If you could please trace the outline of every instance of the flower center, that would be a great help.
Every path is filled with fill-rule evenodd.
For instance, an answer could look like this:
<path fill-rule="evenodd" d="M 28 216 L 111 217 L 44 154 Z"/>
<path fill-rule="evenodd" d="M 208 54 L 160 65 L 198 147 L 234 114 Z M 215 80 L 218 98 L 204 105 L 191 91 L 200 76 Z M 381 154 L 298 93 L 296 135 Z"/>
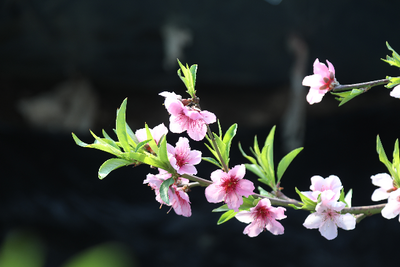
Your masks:
<path fill-rule="evenodd" d="M 322 90 L 327 90 L 325 89 L 331 90 L 335 87 L 336 83 L 336 80 L 333 73 L 331 72 L 329 72 L 329 79 L 328 77 L 324 77 L 323 80 L 325 84 L 320 87 L 319 89 Z"/>
<path fill-rule="evenodd" d="M 230 193 L 228 192 L 236 191 L 236 187 L 238 182 L 238 179 L 229 176 L 229 177 L 226 178 L 222 184 L 223 189 L 224 187 L 225 192 Z"/>
<path fill-rule="evenodd" d="M 269 209 L 268 209 L 264 207 L 258 207 L 255 214 L 255 219 L 258 220 L 263 220 L 267 219 L 270 215 L 269 214 Z"/>

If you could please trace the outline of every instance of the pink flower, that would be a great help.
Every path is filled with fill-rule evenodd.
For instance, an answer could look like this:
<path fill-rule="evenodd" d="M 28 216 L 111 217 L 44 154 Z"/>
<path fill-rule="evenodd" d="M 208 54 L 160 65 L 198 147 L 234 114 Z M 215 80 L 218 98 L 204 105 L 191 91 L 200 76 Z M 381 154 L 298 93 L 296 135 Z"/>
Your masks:
<path fill-rule="evenodd" d="M 335 70 L 333 65 L 327 60 L 328 68 L 325 64 L 321 63 L 316 59 L 313 65 L 314 70 L 314 74 L 305 77 L 302 82 L 303 86 L 310 86 L 309 92 L 307 96 L 307 100 L 310 104 L 319 103 L 327 92 L 333 89 L 338 83 L 335 77 Z"/>
<path fill-rule="evenodd" d="M 373 184 L 380 187 L 374 191 L 371 197 L 372 201 L 378 201 L 386 199 L 389 197 L 390 192 L 395 191 L 397 188 L 394 186 L 392 177 L 389 174 L 385 173 L 381 173 L 370 177 L 372 178 L 372 182 Z"/>
<path fill-rule="evenodd" d="M 265 198 L 260 200 L 256 206 L 250 209 L 250 211 L 241 211 L 234 216 L 239 220 L 244 223 L 251 223 L 245 228 L 243 233 L 248 235 L 249 237 L 253 237 L 257 236 L 265 229 L 266 229 L 275 235 L 279 235 L 284 233 L 284 226 L 275 220 L 281 220 L 287 217 L 283 214 L 286 210 L 285 208 L 281 207 L 276 208 L 271 206 L 271 201 Z"/>
<path fill-rule="evenodd" d="M 169 160 L 172 167 L 176 170 L 178 174 L 197 174 L 197 170 L 193 165 L 200 163 L 201 159 L 201 152 L 197 150 L 190 150 L 189 142 L 188 138 L 180 137 L 177 143 L 175 148 L 169 144 L 167 144 L 167 149 L 169 156 Z"/>
<path fill-rule="evenodd" d="M 400 98 L 400 85 L 397 85 L 397 87 L 396 85 L 390 93 L 390 96 L 397 98 Z"/>
<path fill-rule="evenodd" d="M 159 174 L 155 175 L 149 173 L 146 178 L 143 182 L 144 184 L 148 183 L 151 188 L 155 190 L 156 200 L 160 203 L 169 206 L 173 208 L 176 214 L 181 215 L 187 217 L 191 217 L 191 210 L 190 203 L 188 195 L 183 189 L 185 188 L 181 186 L 189 183 L 189 180 L 184 178 L 179 177 L 175 183 L 171 185 L 168 191 L 169 200 L 170 204 L 166 204 L 161 198 L 160 193 L 160 187 L 163 181 L 171 177 L 171 174 L 165 171 L 166 170 L 159 169 Z"/>
<path fill-rule="evenodd" d="M 157 145 L 160 140 L 162 136 L 167 134 L 168 132 L 168 130 L 164 124 L 163 123 L 149 130 Z M 135 133 L 135 135 L 137 138 L 139 142 L 140 142 L 144 141 L 148 139 L 147 136 L 146 129 L 144 128 L 140 129 L 138 129 Z"/>
<path fill-rule="evenodd" d="M 230 210 L 231 209 L 237 212 L 239 211 L 239 207 L 243 204 L 242 196 L 248 197 L 250 195 L 254 194 L 254 186 L 252 182 L 248 180 L 243 178 L 245 174 L 245 165 L 241 164 L 243 165 L 238 165 L 233 168 L 227 173 L 221 170 L 217 170 L 211 173 L 212 184 L 208 186 L 205 190 L 205 195 L 208 202 L 213 203 L 218 203 L 224 200 Z"/>
<path fill-rule="evenodd" d="M 304 195 L 311 199 L 312 201 L 317 202 L 318 198 L 319 195 L 324 191 L 329 190 L 333 191 L 334 195 L 331 195 L 332 199 L 338 200 L 340 195 L 340 192 L 342 188 L 342 185 L 340 180 L 337 176 L 333 175 L 331 175 L 325 179 L 318 175 L 314 175 L 316 176 L 311 177 L 311 184 L 310 189 L 313 191 L 308 191 L 300 192 Z"/>
<path fill-rule="evenodd" d="M 395 190 L 397 191 L 394 191 L 389 194 L 388 203 L 382 210 L 381 213 L 384 218 L 389 219 L 395 218 L 400 212 L 400 190 Z M 400 215 L 399 217 L 399 223 L 400 221 Z"/>
<path fill-rule="evenodd" d="M 207 125 L 216 122 L 216 117 L 213 113 L 206 111 L 202 111 L 197 108 L 193 106 L 185 106 L 182 102 L 180 96 L 173 93 L 167 92 L 163 92 L 159 94 L 165 97 L 165 100 L 164 104 L 171 116 L 169 129 L 170 128 L 171 132 L 176 133 L 181 133 L 187 130 L 188 136 L 194 140 L 198 141 L 202 140 L 205 136 L 207 131 Z"/>
<path fill-rule="evenodd" d="M 318 228 L 322 236 L 329 240 L 331 240 L 337 237 L 337 227 L 341 228 L 345 230 L 350 230 L 354 229 L 356 224 L 356 220 L 354 216 L 348 213 L 346 214 L 340 214 L 340 211 L 345 207 L 345 203 L 341 202 L 333 201 L 326 201 L 324 198 L 324 194 L 321 194 L 321 198 L 322 202 L 318 203 L 316 207 L 316 211 L 308 216 L 302 225 L 308 229 L 316 229 Z"/>

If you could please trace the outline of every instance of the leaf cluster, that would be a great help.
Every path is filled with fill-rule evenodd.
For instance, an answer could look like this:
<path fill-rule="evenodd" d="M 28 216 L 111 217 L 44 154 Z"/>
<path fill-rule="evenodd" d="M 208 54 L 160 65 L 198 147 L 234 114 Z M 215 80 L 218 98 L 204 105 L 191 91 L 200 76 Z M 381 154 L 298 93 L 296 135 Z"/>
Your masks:
<path fill-rule="evenodd" d="M 186 67 L 181 63 L 178 58 L 177 62 L 178 61 L 180 68 L 177 72 L 178 75 L 185 85 L 187 89 L 187 93 L 194 99 L 196 96 L 195 83 L 196 85 L 196 77 L 198 65 L 196 64 L 193 65 L 189 68 L 188 64 L 186 64 Z"/>
<path fill-rule="evenodd" d="M 371 87 L 367 87 L 362 89 L 358 89 L 356 88 L 348 91 L 342 92 L 332 92 L 330 93 L 339 97 L 334 98 L 339 101 L 339 106 L 341 106 L 354 98 L 369 90 L 370 88 Z"/>
<path fill-rule="evenodd" d="M 286 170 L 292 161 L 298 154 L 303 148 L 298 148 L 293 150 L 283 157 L 279 163 L 277 169 L 275 177 L 273 153 L 273 145 L 275 130 L 275 125 L 271 130 L 264 143 L 264 146 L 260 149 L 256 135 L 254 140 L 254 144 L 253 148 L 249 147 L 254 157 L 247 155 L 243 150 L 239 143 L 239 148 L 243 156 L 251 162 L 250 164 L 245 164 L 246 168 L 252 172 L 260 178 L 257 180 L 269 186 L 274 192 L 278 192 L 281 179 Z M 264 190 L 263 191 L 260 190 L 260 192 L 268 193 Z"/>
<path fill-rule="evenodd" d="M 210 145 L 205 143 L 206 146 L 210 151 L 213 154 L 214 158 L 210 157 L 203 157 L 202 159 L 211 163 L 212 163 L 222 169 L 224 165 L 229 166 L 230 157 L 230 150 L 233 139 L 237 132 L 237 124 L 233 124 L 226 132 L 223 136 L 221 128 L 219 121 L 218 122 L 219 134 L 212 133 L 213 140 L 206 135 L 206 138 Z M 220 157 L 218 154 L 219 151 Z"/>
<path fill-rule="evenodd" d="M 393 152 L 393 160 L 391 163 L 388 159 L 385 152 L 381 141 L 378 134 L 377 139 L 377 152 L 379 156 L 379 160 L 386 166 L 390 174 L 393 179 L 394 184 L 398 189 L 400 186 L 400 175 L 399 171 L 400 165 L 399 146 L 399 142 L 398 139 L 396 139 Z"/>
<path fill-rule="evenodd" d="M 87 144 L 82 141 L 72 132 L 72 136 L 76 144 L 82 147 L 92 148 L 105 151 L 117 157 L 109 159 L 100 166 L 98 173 L 98 177 L 101 179 L 105 178 L 111 171 L 124 166 L 133 165 L 138 165 L 143 163 L 151 166 L 173 172 L 175 171 L 170 164 L 167 155 L 166 138 L 164 135 L 157 145 L 151 134 L 149 127 L 145 125 L 147 136 L 147 140 L 140 142 L 126 122 L 126 111 L 127 99 L 125 99 L 117 111 L 116 127 L 114 131 L 118 140 L 113 140 L 104 130 L 102 131 L 103 137 L 99 137 L 90 131 L 95 140 L 93 144 Z"/>

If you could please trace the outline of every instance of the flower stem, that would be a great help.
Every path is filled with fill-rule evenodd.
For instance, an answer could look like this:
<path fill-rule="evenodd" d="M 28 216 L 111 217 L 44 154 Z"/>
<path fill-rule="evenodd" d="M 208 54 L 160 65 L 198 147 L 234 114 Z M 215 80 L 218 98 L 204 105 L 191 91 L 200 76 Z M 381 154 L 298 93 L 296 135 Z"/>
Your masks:
<path fill-rule="evenodd" d="M 331 91 L 333 92 L 337 92 L 348 91 L 351 89 L 367 88 L 364 90 L 366 91 L 375 86 L 381 85 L 389 83 L 389 80 L 387 79 L 380 79 L 382 80 L 377 80 L 368 82 L 353 84 L 345 85 L 341 85 L 335 86 L 335 88 Z"/>

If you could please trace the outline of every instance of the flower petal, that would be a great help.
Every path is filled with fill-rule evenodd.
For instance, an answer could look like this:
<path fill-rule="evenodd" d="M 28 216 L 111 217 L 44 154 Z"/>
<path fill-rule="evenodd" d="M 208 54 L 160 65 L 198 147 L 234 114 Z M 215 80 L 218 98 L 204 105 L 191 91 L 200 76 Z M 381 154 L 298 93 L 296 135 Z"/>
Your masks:
<path fill-rule="evenodd" d="M 337 232 L 337 227 L 333 220 L 327 219 L 319 228 L 319 230 L 322 236 L 329 240 L 331 240 L 337 237 L 338 231 Z"/>
<path fill-rule="evenodd" d="M 323 221 L 323 215 L 317 213 L 313 213 L 309 215 L 308 216 L 303 224 L 303 226 L 307 228 L 308 229 L 314 229 L 319 228 Z"/>
<path fill-rule="evenodd" d="M 352 230 L 355 228 L 356 224 L 356 218 L 352 215 L 350 213 L 346 213 L 348 214 L 341 215 L 337 217 L 336 222 L 337 226 L 345 230 Z"/>

